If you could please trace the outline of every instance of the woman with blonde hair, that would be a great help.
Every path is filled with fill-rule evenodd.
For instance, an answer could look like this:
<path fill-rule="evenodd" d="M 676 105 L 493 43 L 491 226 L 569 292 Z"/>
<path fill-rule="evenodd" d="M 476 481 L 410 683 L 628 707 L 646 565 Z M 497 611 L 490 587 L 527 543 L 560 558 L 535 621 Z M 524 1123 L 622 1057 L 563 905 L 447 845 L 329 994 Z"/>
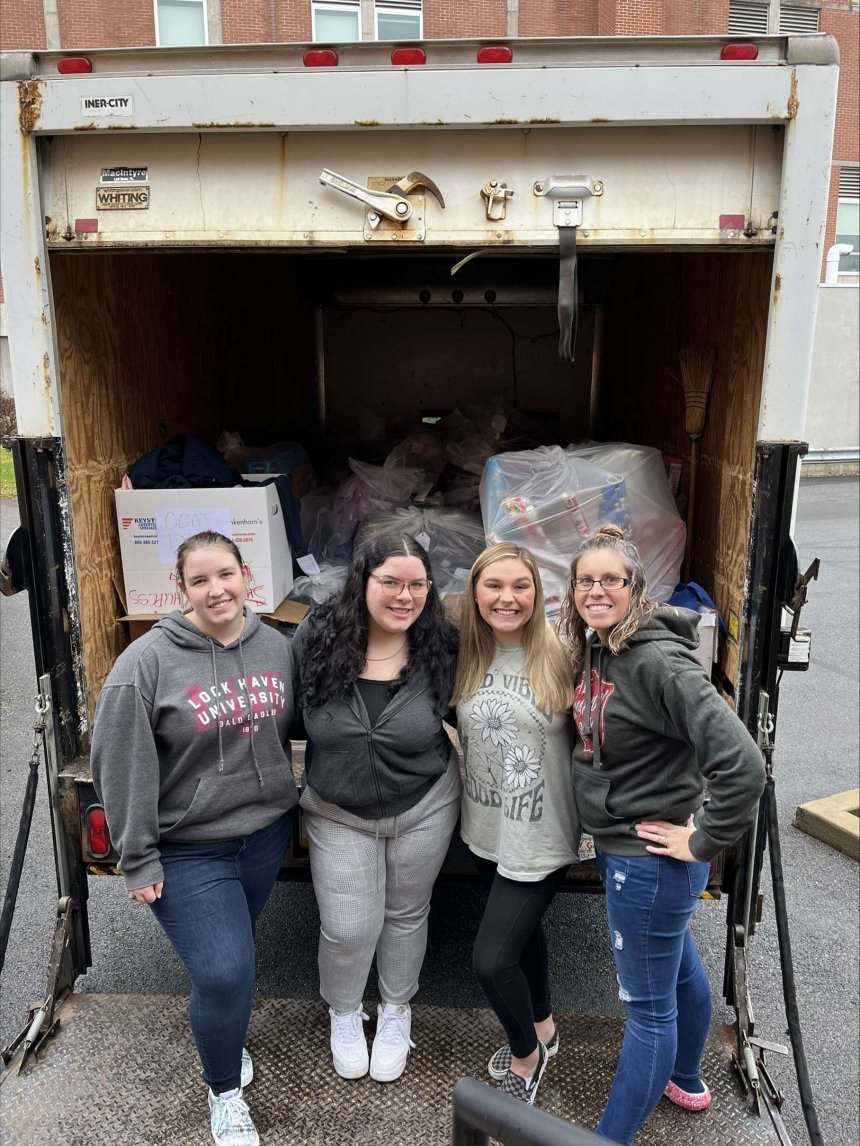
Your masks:
<path fill-rule="evenodd" d="M 577 861 L 579 830 L 570 777 L 572 676 L 561 644 L 545 618 L 542 584 L 536 563 L 530 551 L 505 542 L 484 550 L 471 569 L 460 607 L 460 649 L 453 697 L 465 763 L 460 832 L 490 893 L 472 953 L 475 973 L 508 1036 L 508 1043 L 493 1054 L 487 1068 L 506 1094 L 532 1104 L 547 1062 L 558 1050 L 559 1038 L 550 1003 L 547 947 L 540 922 L 570 864 Z"/>
<path fill-rule="evenodd" d="M 712 1098 L 699 1070 L 711 1018 L 710 987 L 687 924 L 709 879 L 709 861 L 738 838 L 753 821 L 765 779 L 761 754 L 741 721 L 718 694 L 692 652 L 698 644 L 697 614 L 651 601 L 640 554 L 615 525 L 605 525 L 581 545 L 572 562 L 561 627 L 575 664 L 574 719 L 578 733 L 573 754 L 573 784 L 584 829 L 594 836 L 598 866 L 605 886 L 609 930 L 621 999 L 628 1014 L 619 1063 L 597 1132 L 609 1140 L 629 1146 L 662 1095 L 690 1112 L 706 1109 Z M 702 803 L 707 780 L 710 800 Z"/>

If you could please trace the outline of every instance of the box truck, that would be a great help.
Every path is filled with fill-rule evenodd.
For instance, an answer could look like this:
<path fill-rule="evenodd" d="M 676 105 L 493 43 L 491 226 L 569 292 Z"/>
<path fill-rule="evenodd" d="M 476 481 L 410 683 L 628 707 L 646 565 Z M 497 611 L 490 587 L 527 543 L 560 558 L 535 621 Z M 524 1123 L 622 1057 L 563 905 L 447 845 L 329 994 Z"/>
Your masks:
<path fill-rule="evenodd" d="M 110 871 L 114 858 L 89 778 L 88 747 L 97 694 L 130 633 L 116 586 L 121 566 L 114 493 L 131 462 L 177 433 L 194 433 L 214 442 L 223 428 L 293 439 L 325 452 L 362 454 L 368 425 L 427 424 L 466 404 L 503 403 L 545 428 L 547 440 L 639 443 L 663 451 L 696 518 L 690 522 L 689 577 L 711 594 L 724 625 L 712 678 L 768 754 L 775 735 L 779 674 L 808 663 L 809 636 L 798 624 L 807 578 L 797 567 L 791 531 L 804 429 L 829 180 L 839 55 L 829 36 L 727 37 L 518 40 L 8 53 L 2 57 L 2 263 L 19 434 L 13 446 L 22 523 L 6 551 L 5 588 L 28 591 L 46 737 L 53 832 L 60 894 L 51 991 L 8 1061 L 42 1039 L 74 1005 L 73 982 L 90 965 L 87 872 Z M 726 901 L 726 997 L 737 1013 L 733 1055 L 750 1095 L 780 1122 L 749 1000 L 745 962 L 760 906 L 759 879 L 765 832 L 762 817 L 713 878 Z M 698 347 L 710 363 L 705 423 L 691 433 L 681 361 Z M 695 1125 L 699 1137 L 734 1141 L 735 1131 L 714 1119 Z M 426 1117 L 428 1096 L 405 1099 L 398 1118 Z M 9 1105 L 9 1117 L 31 1126 L 33 1105 L 25 1097 Z M 594 890 L 593 865 L 583 864 L 572 885 Z M 54 1101 L 69 1101 L 61 1071 L 55 1078 Z M 301 848 L 285 862 L 285 875 L 302 868 Z M 438 1123 L 426 1141 L 447 1140 Z"/>

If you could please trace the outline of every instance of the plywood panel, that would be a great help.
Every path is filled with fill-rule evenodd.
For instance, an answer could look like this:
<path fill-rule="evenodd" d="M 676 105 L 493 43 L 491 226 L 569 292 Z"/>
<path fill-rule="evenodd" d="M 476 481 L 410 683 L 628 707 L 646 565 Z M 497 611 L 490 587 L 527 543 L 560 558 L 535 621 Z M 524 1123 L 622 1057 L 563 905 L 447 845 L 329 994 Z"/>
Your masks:
<path fill-rule="evenodd" d="M 174 258 L 169 265 L 154 254 L 135 256 L 101 253 L 53 257 L 52 282 L 56 308 L 62 407 L 66 440 L 88 700 L 92 708 L 103 681 L 124 643 L 113 583 L 120 569 L 113 493 L 127 467 L 141 455 L 180 431 L 211 436 L 217 425 L 217 408 L 201 397 L 201 376 L 216 369 L 214 285 L 202 262 Z"/>
<path fill-rule="evenodd" d="M 713 346 L 718 354 L 699 462 L 691 576 L 711 592 L 724 618 L 731 609 L 741 615 L 752 497 L 752 478 L 763 363 L 771 264 L 770 255 L 689 253 L 624 256 L 616 261 L 599 421 L 599 436 L 636 441 L 686 459 L 682 493 L 686 494 L 691 446 L 684 427 L 685 402 L 679 363 L 680 349 L 689 346 Z M 719 666 L 734 684 L 737 678 L 737 647 L 723 640 Z"/>
<path fill-rule="evenodd" d="M 312 395 L 311 344 L 307 306 L 302 305 L 289 259 L 203 253 L 109 252 L 53 254 L 51 266 L 57 321 L 60 384 L 74 530 L 88 703 L 93 708 L 103 681 L 126 641 L 112 584 L 121 572 L 113 494 L 129 465 L 176 434 L 194 433 L 214 443 L 224 427 L 257 435 L 262 442 L 290 436 L 289 430 L 307 424 Z"/>

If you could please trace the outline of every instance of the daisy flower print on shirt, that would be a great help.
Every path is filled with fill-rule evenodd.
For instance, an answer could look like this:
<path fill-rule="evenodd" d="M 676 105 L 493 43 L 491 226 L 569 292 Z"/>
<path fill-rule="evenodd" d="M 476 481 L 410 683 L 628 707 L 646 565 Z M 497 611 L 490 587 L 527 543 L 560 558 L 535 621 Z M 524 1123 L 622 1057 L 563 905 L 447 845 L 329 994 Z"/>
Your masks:
<path fill-rule="evenodd" d="M 494 697 L 490 697 L 481 701 L 473 707 L 471 714 L 472 726 L 480 733 L 482 742 L 490 741 L 495 748 L 511 745 L 516 738 L 517 728 L 513 710 L 507 703 Z"/>
<path fill-rule="evenodd" d="M 504 781 L 507 787 L 515 790 L 526 788 L 536 780 L 540 773 L 540 762 L 536 757 L 534 751 L 528 745 L 515 745 L 504 753 Z"/>

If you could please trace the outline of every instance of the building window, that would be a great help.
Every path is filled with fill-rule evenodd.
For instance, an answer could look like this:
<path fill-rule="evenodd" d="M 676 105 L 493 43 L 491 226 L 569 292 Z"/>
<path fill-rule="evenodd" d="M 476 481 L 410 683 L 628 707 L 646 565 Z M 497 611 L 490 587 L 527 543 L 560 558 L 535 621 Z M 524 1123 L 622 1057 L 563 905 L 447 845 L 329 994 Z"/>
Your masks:
<path fill-rule="evenodd" d="M 382 2 L 376 1 L 375 8 L 375 22 L 376 40 L 383 41 L 417 40 L 422 38 L 422 7 L 421 0 L 386 0 Z"/>
<path fill-rule="evenodd" d="M 860 275 L 860 167 L 842 167 L 840 171 L 835 243 L 851 244 L 854 249 L 852 254 L 840 256 L 839 274 Z"/>
<path fill-rule="evenodd" d="M 312 0 L 312 29 L 313 40 L 317 42 L 352 42 L 361 40 L 360 27 L 360 7 L 359 0 L 344 0 L 334 3 L 323 0 Z"/>
<path fill-rule="evenodd" d="M 204 45 L 208 42 L 205 0 L 155 0 L 156 42 L 158 46 L 177 46 Z"/>
<path fill-rule="evenodd" d="M 814 33 L 819 31 L 819 8 L 810 5 L 779 4 L 779 28 L 769 28 L 769 4 L 760 0 L 730 0 L 727 30 L 729 34 L 750 35 L 761 35 L 769 32 L 783 34 Z"/>
<path fill-rule="evenodd" d="M 818 8 L 807 5 L 802 6 L 792 5 L 780 5 L 779 20 L 779 30 L 780 34 L 799 33 L 817 33 L 819 29 L 819 22 L 820 12 Z"/>
<path fill-rule="evenodd" d="M 730 0 L 727 31 L 733 35 L 756 35 L 766 34 L 768 30 L 768 3 L 757 3 L 750 0 Z"/>

